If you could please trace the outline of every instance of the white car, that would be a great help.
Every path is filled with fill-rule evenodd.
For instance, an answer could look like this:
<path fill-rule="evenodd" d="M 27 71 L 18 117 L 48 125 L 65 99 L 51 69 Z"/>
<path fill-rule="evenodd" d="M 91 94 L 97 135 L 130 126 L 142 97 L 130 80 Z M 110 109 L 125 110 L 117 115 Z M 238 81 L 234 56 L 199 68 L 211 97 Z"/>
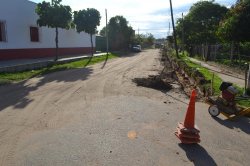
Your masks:
<path fill-rule="evenodd" d="M 141 46 L 139 45 L 135 45 L 132 47 L 132 51 L 137 52 L 141 52 Z"/>

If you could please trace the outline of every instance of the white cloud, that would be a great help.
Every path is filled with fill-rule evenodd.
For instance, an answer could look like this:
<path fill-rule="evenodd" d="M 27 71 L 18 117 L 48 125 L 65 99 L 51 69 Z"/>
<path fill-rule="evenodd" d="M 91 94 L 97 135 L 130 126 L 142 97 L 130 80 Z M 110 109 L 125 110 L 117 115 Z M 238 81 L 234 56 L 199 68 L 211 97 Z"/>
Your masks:
<path fill-rule="evenodd" d="M 128 20 L 130 25 L 135 29 L 139 28 L 146 31 L 140 31 L 143 32 L 148 32 L 152 33 L 155 37 L 166 37 L 168 30 L 168 23 L 170 20 L 169 0 L 141 1 L 143 0 L 122 0 L 124 1 L 111 0 L 63 0 L 62 4 L 70 5 L 73 10 L 79 10 L 87 8 L 95 8 L 100 11 L 102 18 L 100 27 L 97 29 L 101 30 L 100 29 L 105 26 L 105 9 L 109 10 L 108 11 L 108 18 L 118 15 L 122 15 Z M 179 13 L 175 13 L 175 17 L 178 18 L 180 17 L 182 12 L 187 13 L 188 9 L 193 3 L 198 2 L 198 0 L 172 0 L 173 7 Z M 229 6 L 234 3 L 235 0 L 218 0 L 215 2 L 219 2 L 227 6 Z M 42 2 L 42 0 L 30 0 L 36 2 Z M 163 11 L 159 13 L 156 11 Z M 51 1 L 47 0 L 45 1 Z"/>

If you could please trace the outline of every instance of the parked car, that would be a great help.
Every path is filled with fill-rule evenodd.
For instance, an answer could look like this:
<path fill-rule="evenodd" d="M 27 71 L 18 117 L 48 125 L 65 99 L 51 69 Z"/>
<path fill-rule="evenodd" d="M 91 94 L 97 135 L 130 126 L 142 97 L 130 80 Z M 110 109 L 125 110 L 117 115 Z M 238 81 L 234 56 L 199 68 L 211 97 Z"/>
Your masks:
<path fill-rule="evenodd" d="M 141 46 L 139 45 L 135 45 L 133 46 L 132 47 L 132 51 L 135 52 L 141 52 Z"/>

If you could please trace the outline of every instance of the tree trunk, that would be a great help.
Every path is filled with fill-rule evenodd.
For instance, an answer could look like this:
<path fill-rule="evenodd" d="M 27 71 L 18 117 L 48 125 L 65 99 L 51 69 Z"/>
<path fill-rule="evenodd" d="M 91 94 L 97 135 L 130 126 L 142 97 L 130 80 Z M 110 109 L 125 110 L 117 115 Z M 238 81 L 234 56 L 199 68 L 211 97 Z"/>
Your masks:
<path fill-rule="evenodd" d="M 217 57 L 218 45 L 215 45 L 215 55 L 213 60 L 216 61 L 217 59 Z"/>
<path fill-rule="evenodd" d="M 247 79 L 247 87 L 246 88 L 250 90 L 250 63 L 249 65 Z M 250 94 L 249 93 L 249 95 L 250 95 Z"/>
<path fill-rule="evenodd" d="M 206 45 L 204 44 L 202 44 L 201 48 L 202 46 L 202 58 L 205 62 L 206 60 Z"/>
<path fill-rule="evenodd" d="M 207 58 L 208 54 L 207 56 L 208 50 L 207 44 L 205 44 L 204 50 L 205 62 L 208 60 L 208 56 Z"/>
<path fill-rule="evenodd" d="M 90 34 L 91 46 L 91 56 L 88 61 L 85 65 L 85 67 L 90 63 L 94 55 L 93 46 L 92 34 Z"/>
<path fill-rule="evenodd" d="M 56 35 L 55 39 L 56 45 L 56 52 L 55 61 L 59 60 L 58 59 L 58 27 L 56 27 Z"/>
<path fill-rule="evenodd" d="M 234 41 L 232 41 L 231 46 L 231 48 L 230 59 L 233 64 L 234 56 Z"/>
<path fill-rule="evenodd" d="M 240 44 L 241 43 L 237 42 L 237 54 L 238 62 L 240 63 L 241 62 L 240 51 Z"/>
<path fill-rule="evenodd" d="M 210 61 L 211 59 L 211 45 L 207 45 L 207 52 L 206 61 Z"/>
<path fill-rule="evenodd" d="M 190 48 L 190 56 L 193 57 L 194 55 L 194 51 L 193 53 L 194 48 L 195 47 L 191 45 Z"/>
<path fill-rule="evenodd" d="M 93 46 L 93 41 L 92 36 L 94 35 L 90 34 L 91 42 L 91 54 L 93 58 L 94 53 Z"/>

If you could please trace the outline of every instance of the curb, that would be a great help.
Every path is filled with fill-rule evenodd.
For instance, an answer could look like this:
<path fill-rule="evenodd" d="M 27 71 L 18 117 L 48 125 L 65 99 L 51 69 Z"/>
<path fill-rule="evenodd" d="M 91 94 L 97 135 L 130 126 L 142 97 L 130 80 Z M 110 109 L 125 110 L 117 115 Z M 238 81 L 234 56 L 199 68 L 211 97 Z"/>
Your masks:
<path fill-rule="evenodd" d="M 58 61 L 51 60 L 47 60 L 36 62 L 31 63 L 27 64 L 21 64 L 9 66 L 0 67 L 0 72 L 9 72 L 7 73 L 20 72 L 30 70 L 34 70 L 39 69 L 50 66 L 56 64 L 63 64 L 76 61 L 83 59 L 89 58 L 91 56 L 81 56 L 77 57 L 74 57 L 58 59 Z M 94 55 L 94 57 L 102 56 L 106 54 L 107 53 L 103 54 Z"/>

